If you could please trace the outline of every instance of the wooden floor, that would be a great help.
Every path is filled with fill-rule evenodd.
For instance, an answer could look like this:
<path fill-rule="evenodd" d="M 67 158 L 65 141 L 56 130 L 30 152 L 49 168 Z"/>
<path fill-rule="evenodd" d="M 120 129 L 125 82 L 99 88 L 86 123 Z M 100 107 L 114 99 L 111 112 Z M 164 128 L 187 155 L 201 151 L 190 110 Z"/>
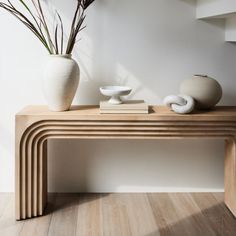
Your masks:
<path fill-rule="evenodd" d="M 223 202 L 223 193 L 218 193 L 214 194 L 210 193 L 203 193 L 185 194 L 173 193 L 169 194 L 165 193 L 161 194 L 156 194 L 49 194 L 49 202 L 45 216 L 38 218 L 18 222 L 14 220 L 14 196 L 11 194 L 0 194 L 0 236 L 10 236 L 14 235 L 29 236 L 43 236 L 47 235 L 54 236 L 87 236 L 91 235 L 96 236 L 104 235 L 127 236 L 131 235 L 136 236 L 173 236 L 209 236 L 213 235 L 232 236 L 236 236 L 236 220 L 225 206 Z"/>

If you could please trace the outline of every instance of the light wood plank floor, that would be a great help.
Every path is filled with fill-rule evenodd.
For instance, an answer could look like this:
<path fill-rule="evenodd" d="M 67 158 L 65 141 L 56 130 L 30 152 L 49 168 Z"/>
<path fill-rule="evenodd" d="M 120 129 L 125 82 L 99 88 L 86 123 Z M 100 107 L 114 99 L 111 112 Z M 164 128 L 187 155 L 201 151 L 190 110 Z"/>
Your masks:
<path fill-rule="evenodd" d="M 157 194 L 151 194 L 49 194 L 49 203 L 46 211 L 46 215 L 42 217 L 18 222 L 14 220 L 14 198 L 13 194 L 0 194 L 0 236 L 13 236 L 17 235 L 24 236 L 91 236 L 98 236 L 102 235 L 117 236 L 193 236 L 209 236 L 213 235 L 226 236 L 236 236 L 236 220 L 224 205 L 222 193 L 173 193 L 169 194 L 165 193 Z"/>

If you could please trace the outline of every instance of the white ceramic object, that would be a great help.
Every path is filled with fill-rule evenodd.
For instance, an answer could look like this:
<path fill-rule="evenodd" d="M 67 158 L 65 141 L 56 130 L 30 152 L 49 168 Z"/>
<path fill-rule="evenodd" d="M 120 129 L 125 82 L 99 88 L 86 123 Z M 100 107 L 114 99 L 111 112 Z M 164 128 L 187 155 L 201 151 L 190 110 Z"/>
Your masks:
<path fill-rule="evenodd" d="M 121 104 L 123 103 L 120 97 L 129 95 L 132 90 L 131 88 L 122 86 L 105 86 L 100 88 L 100 91 L 103 95 L 111 97 L 109 101 L 109 103 L 116 105 Z"/>
<path fill-rule="evenodd" d="M 164 98 L 163 102 L 166 106 L 171 107 L 172 104 L 177 104 L 181 106 L 187 105 L 186 104 L 186 103 L 185 99 L 179 96 L 175 95 L 170 95 Z"/>
<path fill-rule="evenodd" d="M 170 107 L 175 112 L 179 114 L 186 114 L 191 113 L 194 109 L 195 105 L 195 101 L 194 100 L 191 96 L 185 95 L 169 95 L 171 96 L 167 96 L 164 100 L 164 104 Z"/>
<path fill-rule="evenodd" d="M 222 97 L 222 89 L 219 83 L 214 79 L 204 75 L 196 75 L 191 79 L 185 80 L 181 85 L 180 89 L 180 93 L 183 94 L 189 95 L 189 96 L 193 97 L 196 102 L 196 108 L 201 109 L 208 109 L 212 108 L 219 102 Z"/>
<path fill-rule="evenodd" d="M 78 87 L 80 76 L 80 70 L 78 65 L 76 61 L 71 58 L 71 55 L 50 55 L 44 69 L 43 86 L 43 90 L 49 109 L 53 111 L 65 111 L 69 110 Z"/>

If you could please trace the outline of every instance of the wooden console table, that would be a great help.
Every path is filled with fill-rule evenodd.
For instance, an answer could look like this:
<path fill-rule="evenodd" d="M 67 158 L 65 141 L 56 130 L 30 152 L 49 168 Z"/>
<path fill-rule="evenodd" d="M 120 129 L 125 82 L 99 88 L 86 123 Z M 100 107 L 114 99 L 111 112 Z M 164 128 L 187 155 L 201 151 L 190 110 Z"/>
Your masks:
<path fill-rule="evenodd" d="M 165 107 L 158 106 L 150 107 L 150 114 L 146 115 L 130 114 L 120 115 L 115 114 L 103 115 L 99 114 L 99 109 L 95 106 L 83 106 L 73 107 L 71 111 L 58 113 L 48 111 L 45 106 L 28 106 L 16 115 L 16 219 L 18 220 L 35 217 L 42 215 L 47 201 L 47 140 L 50 139 L 168 139 L 191 138 L 220 138 L 226 140 L 225 145 L 225 203 L 236 217 L 236 114 L 236 107 L 218 107 L 211 111 L 196 112 L 195 114 L 187 115 L 177 115 Z"/>

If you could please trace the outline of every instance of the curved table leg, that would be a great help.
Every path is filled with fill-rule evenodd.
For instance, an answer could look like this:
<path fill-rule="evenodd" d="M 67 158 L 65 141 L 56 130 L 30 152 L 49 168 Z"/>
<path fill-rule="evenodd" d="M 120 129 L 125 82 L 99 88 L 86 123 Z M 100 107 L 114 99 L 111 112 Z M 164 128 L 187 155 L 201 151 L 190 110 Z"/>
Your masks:
<path fill-rule="evenodd" d="M 43 144 L 43 149 L 42 166 L 42 184 L 42 192 L 38 193 L 42 195 L 42 206 L 39 211 L 39 214 L 42 215 L 43 215 L 43 212 L 46 207 L 47 203 L 48 186 L 47 177 L 47 160 L 48 146 L 48 142 L 46 139 Z"/>
<path fill-rule="evenodd" d="M 21 135 L 16 136 L 16 158 L 15 169 L 16 177 L 15 182 L 15 216 L 16 220 L 21 220 L 34 217 L 43 215 L 43 213 L 47 203 L 47 150 L 48 142 L 46 139 L 41 146 L 36 145 L 35 147 L 27 146 L 26 148 L 22 148 L 20 144 L 21 142 Z M 28 152 L 30 148 L 34 149 L 34 147 L 37 151 L 36 153 L 32 152 L 33 151 Z"/>
<path fill-rule="evenodd" d="M 224 179 L 225 193 L 224 200 L 226 205 L 235 217 L 236 217 L 236 139 L 232 139 L 230 140 L 226 140 L 225 145 L 225 150 Z"/>

